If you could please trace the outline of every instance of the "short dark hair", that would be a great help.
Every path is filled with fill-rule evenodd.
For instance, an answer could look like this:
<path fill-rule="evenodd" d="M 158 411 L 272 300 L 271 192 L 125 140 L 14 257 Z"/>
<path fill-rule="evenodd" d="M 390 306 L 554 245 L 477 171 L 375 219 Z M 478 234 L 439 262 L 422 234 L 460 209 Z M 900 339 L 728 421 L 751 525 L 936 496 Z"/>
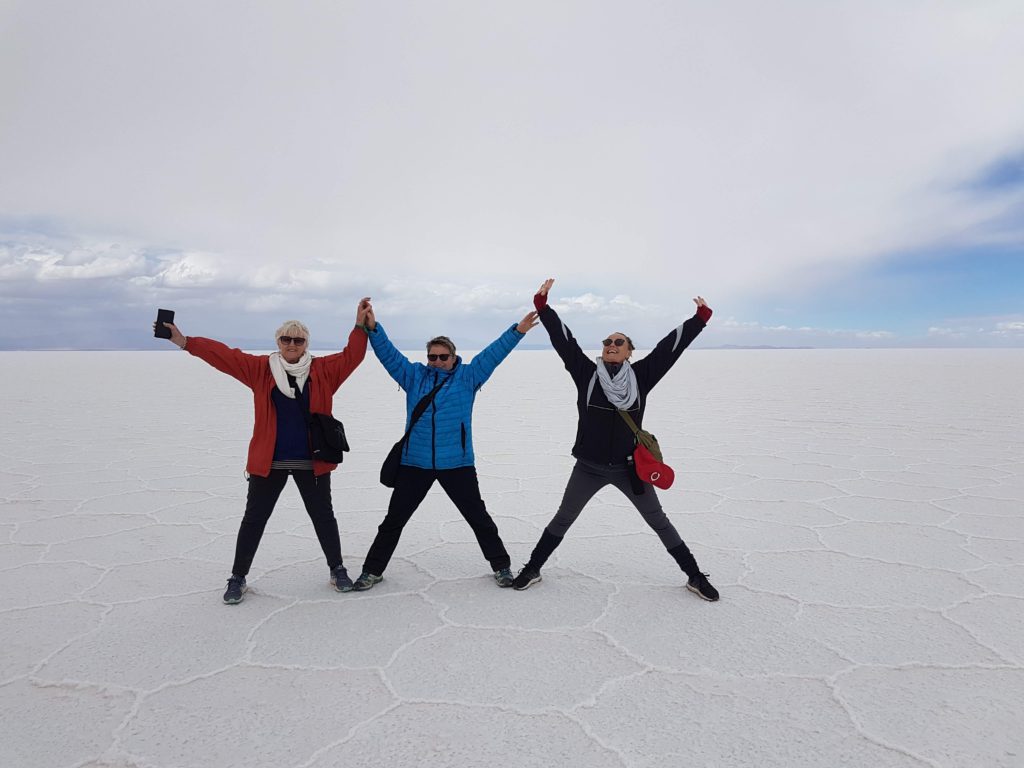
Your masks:
<path fill-rule="evenodd" d="M 446 336 L 441 335 L 433 338 L 427 342 L 426 347 L 427 351 L 429 352 L 431 346 L 438 345 L 446 347 L 453 356 L 456 354 L 456 348 L 454 343 Z"/>

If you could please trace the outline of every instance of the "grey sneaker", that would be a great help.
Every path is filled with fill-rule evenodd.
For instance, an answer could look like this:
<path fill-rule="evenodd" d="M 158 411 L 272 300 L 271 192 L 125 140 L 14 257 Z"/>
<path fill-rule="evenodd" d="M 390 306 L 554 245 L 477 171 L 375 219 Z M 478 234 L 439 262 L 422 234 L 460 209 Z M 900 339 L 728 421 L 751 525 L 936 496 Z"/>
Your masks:
<path fill-rule="evenodd" d="M 493 575 L 496 582 L 499 587 L 504 588 L 511 587 L 514 579 L 510 568 L 507 567 L 494 571 Z"/>
<path fill-rule="evenodd" d="M 223 602 L 226 604 L 237 604 L 243 601 L 247 588 L 246 580 L 244 576 L 237 576 L 233 574 L 227 581 L 227 588 L 223 596 Z"/>
<path fill-rule="evenodd" d="M 338 592 L 348 592 L 353 590 L 354 586 L 353 582 L 349 577 L 346 569 L 340 565 L 331 570 L 330 578 L 330 582 Z"/>
<path fill-rule="evenodd" d="M 707 578 L 708 574 L 698 572 L 695 576 L 689 579 L 687 585 L 687 589 L 707 601 L 719 601 L 719 592 L 710 583 Z"/>
<path fill-rule="evenodd" d="M 521 591 L 526 589 L 536 583 L 540 582 L 542 579 L 539 569 L 533 568 L 527 565 L 518 573 L 511 585 L 515 590 Z"/>
<path fill-rule="evenodd" d="M 354 583 L 352 589 L 356 591 L 362 591 L 367 590 L 383 580 L 384 577 L 363 571 Z"/>

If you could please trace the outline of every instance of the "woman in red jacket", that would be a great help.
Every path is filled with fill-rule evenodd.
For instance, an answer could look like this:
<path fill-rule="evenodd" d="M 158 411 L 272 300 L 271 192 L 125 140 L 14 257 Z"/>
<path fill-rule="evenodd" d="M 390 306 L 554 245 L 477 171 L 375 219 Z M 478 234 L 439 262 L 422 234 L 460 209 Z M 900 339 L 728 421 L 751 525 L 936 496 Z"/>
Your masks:
<path fill-rule="evenodd" d="M 331 503 L 330 473 L 337 466 L 311 457 L 305 412 L 331 414 L 333 395 L 366 355 L 367 336 L 362 327 L 370 300 L 364 297 L 358 305 L 356 323 L 342 352 L 322 357 L 309 355 L 309 330 L 299 321 L 286 321 L 275 334 L 278 351 L 270 355 L 251 355 L 208 338 L 184 336 L 174 324 L 164 323 L 171 331 L 171 342 L 249 387 L 253 393 L 255 421 L 247 458 L 248 490 L 246 507 L 237 538 L 234 563 L 223 600 L 227 605 L 241 602 L 247 589 L 246 577 L 266 525 L 289 475 L 294 478 L 330 569 L 330 582 L 339 593 L 352 590 L 352 583 L 343 564 L 337 523 Z M 296 397 L 296 385 L 305 407 Z"/>

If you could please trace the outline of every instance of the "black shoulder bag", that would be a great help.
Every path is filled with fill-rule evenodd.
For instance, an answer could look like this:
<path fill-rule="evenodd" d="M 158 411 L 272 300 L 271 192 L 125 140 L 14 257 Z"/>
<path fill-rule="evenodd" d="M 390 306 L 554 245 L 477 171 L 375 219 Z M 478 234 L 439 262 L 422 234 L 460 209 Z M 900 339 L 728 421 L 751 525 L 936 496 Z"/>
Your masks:
<path fill-rule="evenodd" d="M 438 392 L 452 376 L 447 376 L 417 403 L 411 415 L 408 429 L 400 440 L 393 445 L 380 470 L 380 483 L 386 487 L 394 488 L 397 480 L 401 464 L 401 455 L 414 426 L 430 404 Z"/>
<path fill-rule="evenodd" d="M 308 405 L 299 388 L 295 379 L 291 374 L 287 374 L 288 381 L 296 395 L 304 414 L 309 434 L 312 459 L 335 464 L 342 464 L 344 452 L 350 451 L 342 422 L 327 414 L 317 413 L 311 413 Z"/>

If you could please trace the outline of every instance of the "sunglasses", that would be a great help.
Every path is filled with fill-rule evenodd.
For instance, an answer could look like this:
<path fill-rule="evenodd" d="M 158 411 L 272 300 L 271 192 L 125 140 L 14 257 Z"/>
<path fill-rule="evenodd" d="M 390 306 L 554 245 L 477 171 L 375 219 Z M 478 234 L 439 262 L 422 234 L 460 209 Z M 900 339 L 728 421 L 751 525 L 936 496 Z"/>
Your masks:
<path fill-rule="evenodd" d="M 451 356 L 450 354 L 427 354 L 428 361 L 433 362 L 439 360 L 443 362 L 447 362 Z"/>
<path fill-rule="evenodd" d="M 617 347 L 622 347 L 626 340 L 622 338 L 613 339 L 608 338 L 602 341 L 603 346 L 607 347 L 613 344 Z"/>
<path fill-rule="evenodd" d="M 285 335 L 279 336 L 279 340 L 282 344 L 287 345 L 303 346 L 306 342 L 306 339 L 302 337 L 294 337 Z"/>

